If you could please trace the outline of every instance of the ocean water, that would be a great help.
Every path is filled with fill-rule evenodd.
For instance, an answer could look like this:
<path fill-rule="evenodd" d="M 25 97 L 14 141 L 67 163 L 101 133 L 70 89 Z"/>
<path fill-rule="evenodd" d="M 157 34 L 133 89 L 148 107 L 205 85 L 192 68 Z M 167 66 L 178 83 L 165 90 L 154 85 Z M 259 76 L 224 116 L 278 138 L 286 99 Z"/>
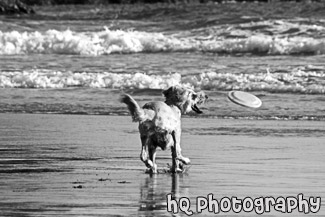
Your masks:
<path fill-rule="evenodd" d="M 40 7 L 36 16 L 10 17 L 2 17 L 0 33 L 0 112 L 37 113 L 127 115 L 127 110 L 118 101 L 121 92 L 132 93 L 141 104 L 149 100 L 162 100 L 161 90 L 176 84 L 207 92 L 211 100 L 205 105 L 203 117 L 214 118 L 279 119 L 324 120 L 325 66 L 325 21 L 317 7 L 288 3 L 282 7 L 288 9 L 287 13 L 278 9 L 279 5 L 253 4 L 236 4 L 184 6 L 157 5 L 151 6 L 123 6 L 99 7 L 94 6 Z M 226 97 L 229 90 L 239 90 L 251 92 L 262 99 L 263 105 L 260 109 L 252 110 L 240 107 L 229 102 Z M 295 7 L 301 7 L 309 17 L 305 18 L 298 13 L 289 12 Z M 307 7 L 314 8 L 314 13 Z"/>

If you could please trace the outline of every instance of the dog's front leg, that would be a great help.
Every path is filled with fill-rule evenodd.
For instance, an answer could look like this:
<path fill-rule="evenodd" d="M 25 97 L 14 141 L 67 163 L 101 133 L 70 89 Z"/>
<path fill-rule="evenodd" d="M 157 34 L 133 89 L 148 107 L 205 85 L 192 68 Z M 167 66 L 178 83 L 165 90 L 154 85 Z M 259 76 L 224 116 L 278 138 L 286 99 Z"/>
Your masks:
<path fill-rule="evenodd" d="M 180 132 L 174 131 L 173 130 L 172 135 L 174 143 L 173 147 L 171 147 L 172 155 L 172 172 L 182 172 L 182 166 L 181 162 L 185 164 L 189 164 L 190 162 L 190 160 L 188 158 L 184 157 L 181 155 L 180 140 Z"/>
<path fill-rule="evenodd" d="M 174 140 L 174 143 L 176 158 L 182 162 L 183 163 L 187 165 L 190 163 L 190 159 L 183 156 L 182 157 L 181 150 L 180 142 L 181 140 L 181 131 L 177 130 L 176 130 L 173 136 Z"/>
<path fill-rule="evenodd" d="M 152 163 L 152 167 L 150 168 L 152 173 L 157 173 L 157 164 L 155 163 L 156 155 L 156 146 L 155 146 L 152 144 L 150 144 L 149 149 L 149 158 Z"/>
<path fill-rule="evenodd" d="M 182 169 L 180 168 L 179 161 L 177 158 L 176 149 L 174 145 L 172 148 L 171 146 L 172 158 L 172 163 L 171 172 L 176 173 L 178 172 L 182 172 Z"/>
<path fill-rule="evenodd" d="M 151 142 L 152 142 L 150 138 L 150 137 L 145 136 L 141 136 L 141 140 L 142 146 L 140 157 L 141 161 L 145 163 L 145 164 L 148 168 L 152 168 L 154 166 L 152 161 L 149 159 L 148 158 L 148 147 L 151 147 Z"/>

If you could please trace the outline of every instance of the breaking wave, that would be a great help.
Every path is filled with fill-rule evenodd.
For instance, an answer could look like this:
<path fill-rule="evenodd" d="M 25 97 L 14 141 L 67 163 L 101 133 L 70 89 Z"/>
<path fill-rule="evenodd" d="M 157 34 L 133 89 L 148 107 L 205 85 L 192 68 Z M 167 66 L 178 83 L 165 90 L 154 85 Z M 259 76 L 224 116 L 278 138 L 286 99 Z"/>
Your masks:
<path fill-rule="evenodd" d="M 178 73 L 174 73 L 159 75 L 156 74 L 150 75 L 143 73 L 126 73 L 96 72 L 66 72 L 47 70 L 13 71 L 7 71 L 0 72 L 0 87 L 5 88 L 55 88 L 78 87 L 103 88 L 120 89 L 164 89 L 173 85 L 180 85 L 197 89 L 208 90 L 233 90 L 260 91 L 284 93 L 296 93 L 321 94 L 325 94 L 325 74 L 324 69 L 317 69 L 310 66 L 297 68 L 289 72 L 277 71 L 272 72 L 268 71 L 252 74 L 242 73 L 232 74 L 234 73 L 205 72 L 195 75 L 182 75 Z"/>
<path fill-rule="evenodd" d="M 224 25 L 208 27 L 177 32 L 173 34 L 148 32 L 127 30 L 111 30 L 107 28 L 99 32 L 76 32 L 69 30 L 64 31 L 50 30 L 43 32 L 20 32 L 16 31 L 8 32 L 0 32 L 0 55 L 28 54 L 64 54 L 87 55 L 106 55 L 116 53 L 161 52 L 182 52 L 195 51 L 236 54 L 237 53 L 245 53 L 277 55 L 304 54 L 325 54 L 325 27 L 314 25 L 304 25 L 281 21 L 262 21 L 230 26 Z"/>

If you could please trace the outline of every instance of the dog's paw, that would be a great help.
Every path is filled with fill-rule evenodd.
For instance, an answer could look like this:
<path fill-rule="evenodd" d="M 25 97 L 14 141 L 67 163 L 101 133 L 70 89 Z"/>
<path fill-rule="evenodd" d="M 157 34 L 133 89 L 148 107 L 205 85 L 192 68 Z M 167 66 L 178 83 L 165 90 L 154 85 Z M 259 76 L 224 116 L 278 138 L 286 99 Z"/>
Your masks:
<path fill-rule="evenodd" d="M 148 174 L 158 174 L 158 170 L 154 170 L 150 168 L 151 169 L 147 168 L 149 169 L 146 169 L 145 173 Z"/>
<path fill-rule="evenodd" d="M 156 163 L 154 166 L 147 169 L 145 173 L 150 174 L 157 174 L 158 172 Z"/>
<path fill-rule="evenodd" d="M 183 170 L 180 168 L 171 168 L 170 171 L 170 173 L 183 173 Z"/>
<path fill-rule="evenodd" d="M 151 160 L 148 160 L 144 161 L 145 165 L 149 168 L 153 168 L 154 166 L 153 162 Z"/>
<path fill-rule="evenodd" d="M 183 173 L 184 166 L 183 165 L 181 162 L 179 162 L 178 167 L 174 166 L 172 166 L 168 164 L 167 165 L 169 169 L 167 170 L 169 174 L 170 173 Z"/>
<path fill-rule="evenodd" d="M 157 165 L 155 163 L 151 169 L 153 174 L 157 174 L 158 173 L 157 169 Z"/>
<path fill-rule="evenodd" d="M 186 165 L 190 164 L 190 159 L 182 156 L 182 157 L 178 158 L 178 160 L 179 160 Z"/>

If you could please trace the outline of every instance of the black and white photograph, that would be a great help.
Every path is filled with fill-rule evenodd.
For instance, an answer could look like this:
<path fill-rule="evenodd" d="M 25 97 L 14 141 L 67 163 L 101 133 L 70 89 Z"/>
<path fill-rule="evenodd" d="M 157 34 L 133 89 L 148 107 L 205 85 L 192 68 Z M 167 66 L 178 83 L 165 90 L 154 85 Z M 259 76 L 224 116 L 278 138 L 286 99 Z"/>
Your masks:
<path fill-rule="evenodd" d="M 134 217 L 238 216 L 243 217 L 321 217 L 325 214 L 325 0 L 320 0 L 0 0 L 0 217 Z"/>

